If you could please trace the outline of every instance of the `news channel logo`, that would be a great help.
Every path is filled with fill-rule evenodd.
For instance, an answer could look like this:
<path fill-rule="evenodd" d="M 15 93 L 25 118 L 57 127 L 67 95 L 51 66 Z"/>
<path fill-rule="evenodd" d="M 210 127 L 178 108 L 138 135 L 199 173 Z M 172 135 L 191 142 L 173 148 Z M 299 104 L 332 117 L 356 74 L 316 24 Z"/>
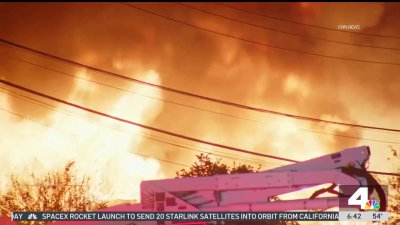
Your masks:
<path fill-rule="evenodd" d="M 388 190 L 386 185 L 377 186 L 373 185 L 368 186 L 346 185 L 340 185 L 339 190 L 341 194 L 339 197 L 339 211 L 382 211 L 382 204 L 385 204 L 379 196 L 379 190 L 382 190 L 386 200 L 387 202 Z"/>

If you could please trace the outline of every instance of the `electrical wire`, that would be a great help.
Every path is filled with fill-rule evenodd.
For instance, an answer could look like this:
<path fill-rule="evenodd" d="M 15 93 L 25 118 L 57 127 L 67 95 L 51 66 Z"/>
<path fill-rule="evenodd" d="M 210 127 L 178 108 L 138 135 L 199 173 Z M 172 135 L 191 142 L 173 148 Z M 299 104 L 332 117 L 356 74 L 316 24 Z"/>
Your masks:
<path fill-rule="evenodd" d="M 224 3 L 222 3 L 222 2 L 218 4 L 228 8 L 234 9 L 238 11 L 241 11 L 246 13 L 255 15 L 259 16 L 278 21 L 290 23 L 309 27 L 321 29 L 338 32 L 347 33 L 356 35 L 360 35 L 376 37 L 387 38 L 400 38 L 400 36 L 392 35 L 377 34 L 360 32 L 356 32 L 345 30 L 340 30 L 332 28 L 321 26 L 311 24 L 303 23 L 278 17 L 273 16 L 253 11 L 252 10 L 248 10 L 234 6 Z"/>
<path fill-rule="evenodd" d="M 180 138 L 200 143 L 230 150 L 238 152 L 251 154 L 268 158 L 271 158 L 283 161 L 290 162 L 296 162 L 295 160 L 287 159 L 282 157 L 265 154 L 260 153 L 238 148 L 221 144 L 214 143 L 209 141 L 206 141 L 192 137 L 176 133 L 158 128 L 146 125 L 128 120 L 121 118 L 102 112 L 89 108 L 58 98 L 36 91 L 16 84 L 10 82 L 2 79 L 0 79 L 0 83 L 2 83 L 6 85 L 29 93 L 67 105 L 76 108 L 80 109 L 87 112 L 105 117 L 113 120 L 140 127 L 144 129 L 155 131 L 161 133 Z"/>
<path fill-rule="evenodd" d="M 34 49 L 0 38 L 1 43 L 21 49 L 54 59 L 80 67 L 83 67 L 90 70 L 129 81 L 132 82 L 138 83 L 156 88 L 167 91 L 192 97 L 197 98 L 208 101 L 244 109 L 262 113 L 266 113 L 301 120 L 331 124 L 353 127 L 376 130 L 380 130 L 394 132 L 400 132 L 400 129 L 389 128 L 366 125 L 351 123 L 328 120 L 319 119 L 317 118 L 298 115 L 281 112 L 273 110 L 255 107 L 227 101 L 213 98 L 197 94 L 176 89 L 152 83 L 144 81 L 102 69 L 71 60 L 57 56 L 41 51 Z"/>
<path fill-rule="evenodd" d="M 270 31 L 289 35 L 316 40 L 338 44 L 348 45 L 350 46 L 365 47 L 370 48 L 387 50 L 400 51 L 400 49 L 399 48 L 387 47 L 371 45 L 362 44 L 349 42 L 340 41 L 329 39 L 300 34 L 288 31 L 284 31 L 277 29 L 269 27 L 248 22 L 243 20 L 237 19 L 216 13 L 206 10 L 190 5 L 183 3 L 175 3 L 175 4 L 197 11 L 210 15 L 217 17 L 222 18 L 226 20 L 233 21 L 242 24 Z"/>
<path fill-rule="evenodd" d="M 396 62 L 375 61 L 371 60 L 358 59 L 342 57 L 311 52 L 295 49 L 283 47 L 266 43 L 254 40 L 250 40 L 245 38 L 229 34 L 213 30 L 193 24 L 167 16 L 136 6 L 132 5 L 128 3 L 120 3 L 132 8 L 143 12 L 155 16 L 177 23 L 199 30 L 234 39 L 252 44 L 275 49 L 303 54 L 307 55 L 320 57 L 334 59 L 338 60 L 356 62 L 365 63 L 378 64 L 385 65 L 400 66 L 400 63 Z"/>
<path fill-rule="evenodd" d="M 162 143 L 189 150 L 203 153 L 222 157 L 236 160 L 240 162 L 246 162 L 251 163 L 255 165 L 276 165 L 281 166 L 281 164 L 271 163 L 267 163 L 264 161 L 258 161 L 254 159 L 227 153 L 223 153 L 216 151 L 211 152 L 204 150 L 200 150 L 196 148 L 188 147 L 181 144 L 176 144 L 169 140 L 164 139 L 150 134 L 142 133 L 141 135 L 145 138 Z M 15 93 L 1 87 L 0 93 L 1 92 L 8 94 L 16 98 L 19 98 L 30 102 L 58 113 L 64 113 L 62 114 L 75 118 L 83 119 L 79 117 L 75 117 L 70 111 L 63 112 L 66 110 L 61 111 L 54 106 L 50 104 L 45 103 L 29 97 L 28 96 Z M 31 121 L 39 124 L 45 126 L 51 127 L 51 126 L 21 115 L 9 110 L 3 109 L 0 108 L 0 110 L 8 112 L 22 118 L 27 119 Z M 107 126 L 99 124 L 103 127 L 125 134 L 121 130 Z M 63 130 L 55 128 L 60 131 L 64 131 Z"/>
<path fill-rule="evenodd" d="M 216 151 L 210 151 L 200 150 L 196 148 L 190 147 L 180 144 L 174 143 L 171 141 L 152 135 L 147 134 L 142 132 L 141 136 L 147 139 L 161 143 L 187 150 L 204 153 L 209 155 L 213 155 L 245 163 L 249 163 L 254 165 L 258 165 L 269 166 L 274 165 L 281 166 L 281 164 L 270 163 L 266 163 L 266 162 L 239 156 L 232 154 L 223 153 Z M 50 125 L 30 118 L 22 115 L 10 110 L 0 107 L 0 110 L 6 112 L 15 116 L 21 118 L 25 119 L 40 125 L 46 127 L 65 133 L 69 134 L 75 138 L 76 135 L 65 130 L 54 127 Z M 4 91 L 0 90 L 1 92 L 12 95 L 14 97 L 23 99 L 17 95 L 9 91 Z M 106 126 L 103 126 L 109 129 L 120 132 L 120 133 L 125 134 L 122 130 L 117 129 Z M 60 111 L 53 109 L 49 109 L 58 112 Z M 39 106 L 44 107 L 43 104 Z M 73 115 L 68 115 L 71 116 Z"/>
<path fill-rule="evenodd" d="M 159 98 L 129 90 L 123 88 L 117 87 L 104 83 L 85 78 L 75 75 L 58 70 L 21 59 L 13 57 L 9 57 L 22 62 L 34 66 L 50 71 L 85 81 L 110 88 L 124 92 L 129 93 L 151 99 L 153 100 L 165 102 L 183 107 L 194 109 L 211 113 L 229 117 L 239 119 L 256 123 L 261 124 L 266 123 L 265 121 L 261 121 L 253 119 L 246 118 L 239 116 L 229 114 L 207 109 L 199 108 L 201 107 L 192 106 L 185 104 L 165 99 Z M 312 130 L 306 129 L 298 129 L 299 131 L 319 134 L 323 135 L 327 135 L 339 137 L 343 138 L 354 139 L 369 141 L 375 142 L 395 144 L 400 144 L 400 142 L 380 140 L 376 139 L 364 138 L 346 135 L 343 135 Z"/>
<path fill-rule="evenodd" d="M 202 140 L 184 135 L 165 130 L 145 125 L 117 117 L 95 110 L 60 99 L 22 86 L 0 79 L 0 83 L 2 83 L 8 86 L 39 96 L 67 105 L 98 115 L 112 119 L 118 121 L 136 126 L 161 133 L 176 137 L 204 144 L 226 149 L 239 152 L 255 155 L 263 157 L 275 159 L 277 160 L 296 163 L 298 161 L 282 157 L 271 155 L 264 154 L 234 147 L 224 145 Z M 370 171 L 370 173 L 374 174 L 396 176 L 400 176 L 400 174 L 374 171 Z"/>
<path fill-rule="evenodd" d="M 54 127 L 49 125 L 32 119 L 22 115 L 9 110 L 2 107 L 0 107 L 0 110 L 8 113 L 15 116 L 26 119 L 37 124 L 53 129 L 54 129 L 61 132 L 66 133 L 71 135 L 71 133 L 67 131 L 60 129 Z M 141 156 L 146 158 L 150 158 L 159 161 L 164 162 L 186 167 L 190 167 L 190 166 L 185 164 L 179 163 L 176 162 L 163 159 L 161 159 L 146 155 L 134 152 L 130 152 L 130 153 Z"/>

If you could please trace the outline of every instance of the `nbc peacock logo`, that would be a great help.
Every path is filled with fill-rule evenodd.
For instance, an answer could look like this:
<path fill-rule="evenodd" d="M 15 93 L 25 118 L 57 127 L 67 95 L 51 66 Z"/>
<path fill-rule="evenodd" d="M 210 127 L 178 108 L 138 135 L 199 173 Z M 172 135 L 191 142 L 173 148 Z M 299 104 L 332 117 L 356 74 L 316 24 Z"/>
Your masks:
<path fill-rule="evenodd" d="M 364 208 L 365 209 L 369 209 L 378 210 L 380 207 L 380 205 L 378 201 L 374 200 L 368 200 L 365 205 Z"/>

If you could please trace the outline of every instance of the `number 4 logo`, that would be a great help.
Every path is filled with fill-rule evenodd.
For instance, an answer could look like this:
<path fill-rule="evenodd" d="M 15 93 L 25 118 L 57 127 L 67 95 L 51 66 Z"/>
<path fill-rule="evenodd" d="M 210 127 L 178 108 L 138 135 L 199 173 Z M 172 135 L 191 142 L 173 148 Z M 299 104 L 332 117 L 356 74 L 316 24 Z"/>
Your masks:
<path fill-rule="evenodd" d="M 368 187 L 360 187 L 348 200 L 348 205 L 359 205 L 361 209 L 365 209 L 366 204 L 368 201 Z"/>

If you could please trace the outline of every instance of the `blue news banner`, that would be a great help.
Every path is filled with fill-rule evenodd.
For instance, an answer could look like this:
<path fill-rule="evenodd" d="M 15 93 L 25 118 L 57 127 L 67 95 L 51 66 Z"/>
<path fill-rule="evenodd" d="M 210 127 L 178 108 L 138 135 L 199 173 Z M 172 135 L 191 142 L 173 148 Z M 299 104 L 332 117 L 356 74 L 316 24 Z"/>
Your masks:
<path fill-rule="evenodd" d="M 339 217 L 338 212 L 13 212 L 12 217 L 13 221 L 229 221 L 298 221 L 338 221 Z"/>

